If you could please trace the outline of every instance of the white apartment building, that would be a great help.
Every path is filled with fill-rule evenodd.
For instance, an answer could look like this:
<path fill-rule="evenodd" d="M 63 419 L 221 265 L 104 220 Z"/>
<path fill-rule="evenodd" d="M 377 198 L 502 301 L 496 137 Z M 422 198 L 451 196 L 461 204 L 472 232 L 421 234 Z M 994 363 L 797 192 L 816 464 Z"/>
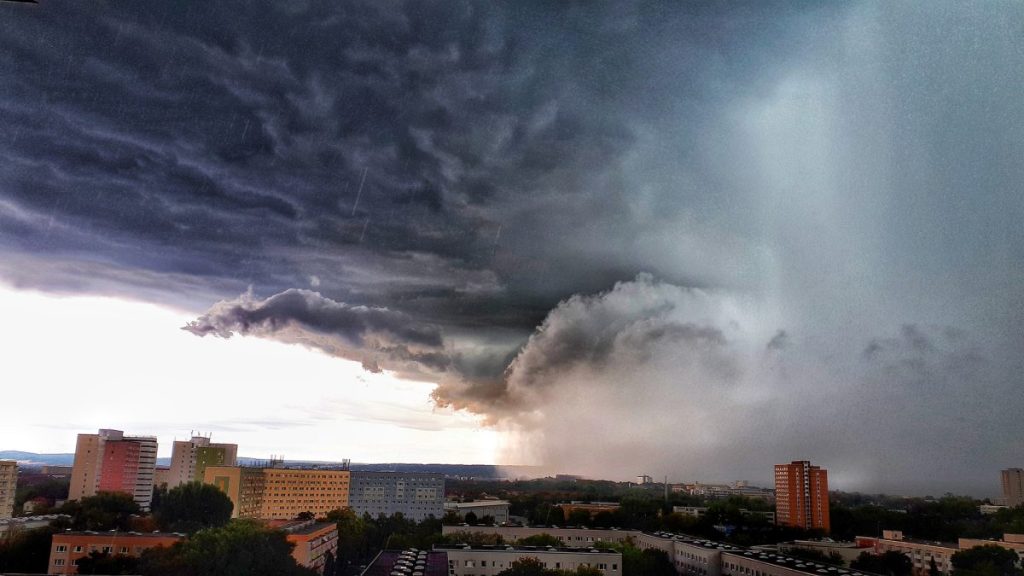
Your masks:
<path fill-rule="evenodd" d="M 464 502 L 444 502 L 444 508 L 445 512 L 454 511 L 463 519 L 471 512 L 479 519 L 489 516 L 494 518 L 494 524 L 503 524 L 508 522 L 510 505 L 508 501 L 500 500 L 480 500 L 482 501 Z"/>
<path fill-rule="evenodd" d="M 447 553 L 450 576 L 493 576 L 509 568 L 515 561 L 526 558 L 534 558 L 542 562 L 547 569 L 572 571 L 584 566 L 597 568 L 605 576 L 622 576 L 622 555 L 617 552 L 570 548 L 538 547 L 486 546 L 477 547 L 463 546 L 436 546 L 433 550 Z"/>

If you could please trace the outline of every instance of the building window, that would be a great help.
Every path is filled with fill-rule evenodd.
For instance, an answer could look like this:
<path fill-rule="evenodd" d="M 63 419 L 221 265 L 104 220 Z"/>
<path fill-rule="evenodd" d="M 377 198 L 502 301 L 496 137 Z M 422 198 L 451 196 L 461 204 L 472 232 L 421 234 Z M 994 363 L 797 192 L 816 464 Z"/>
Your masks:
<path fill-rule="evenodd" d="M 67 552 L 67 545 L 57 545 L 55 551 L 58 553 L 63 553 Z"/>
<path fill-rule="evenodd" d="M 65 564 L 65 560 L 63 559 L 55 559 L 54 562 L 54 566 L 64 566 Z"/>

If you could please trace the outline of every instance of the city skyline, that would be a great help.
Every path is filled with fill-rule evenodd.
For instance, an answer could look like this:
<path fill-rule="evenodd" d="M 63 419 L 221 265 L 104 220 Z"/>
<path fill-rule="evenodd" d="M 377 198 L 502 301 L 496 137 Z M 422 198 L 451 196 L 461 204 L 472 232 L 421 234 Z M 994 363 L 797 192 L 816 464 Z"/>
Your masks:
<path fill-rule="evenodd" d="M 745 478 L 770 483 L 772 465 L 799 458 L 827 467 L 831 485 L 876 492 L 998 494 L 997 471 L 1024 463 L 1017 423 L 1024 406 L 1024 193 L 1024 102 L 1020 97 L 1022 3 L 904 3 L 531 3 L 228 2 L 196 8 L 49 1 L 0 5 L 0 244 L 0 379 L 8 412 L 0 423 L 0 449 L 55 450 L 71 432 L 110 426 L 163 439 L 195 426 L 260 454 L 292 458 L 520 464 L 597 477 Z"/>

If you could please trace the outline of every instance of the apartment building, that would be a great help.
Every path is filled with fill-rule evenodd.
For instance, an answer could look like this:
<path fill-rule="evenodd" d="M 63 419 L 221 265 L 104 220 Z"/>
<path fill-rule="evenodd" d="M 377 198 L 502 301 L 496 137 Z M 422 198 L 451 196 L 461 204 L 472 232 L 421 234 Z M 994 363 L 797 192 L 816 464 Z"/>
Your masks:
<path fill-rule="evenodd" d="M 93 552 L 139 557 L 145 549 L 163 546 L 170 546 L 186 537 L 184 534 L 174 533 L 98 532 L 56 532 L 52 538 L 48 567 L 48 574 L 55 575 L 78 574 L 78 561 Z"/>
<path fill-rule="evenodd" d="M 407 573 L 423 576 L 449 576 L 448 557 L 446 552 L 410 549 L 404 551 L 384 550 L 380 552 L 361 574 L 360 576 L 388 576 Z"/>
<path fill-rule="evenodd" d="M 745 508 L 738 511 L 745 517 L 759 518 L 770 524 L 776 524 L 776 513 L 771 511 L 750 510 Z M 677 513 L 686 516 L 697 518 L 703 517 L 708 511 L 708 507 L 680 506 L 673 506 L 673 513 Z"/>
<path fill-rule="evenodd" d="M 232 518 L 240 518 L 257 519 L 261 518 L 265 485 L 265 476 L 262 468 L 247 467 L 207 466 L 204 471 L 204 483 L 213 485 L 227 495 L 233 503 Z"/>
<path fill-rule="evenodd" d="M 470 502 L 444 502 L 444 512 L 454 511 L 459 517 L 464 519 L 468 513 L 473 513 L 476 518 L 481 519 L 488 516 L 493 518 L 493 524 L 503 524 L 508 522 L 510 502 L 502 500 L 482 500 Z"/>
<path fill-rule="evenodd" d="M 499 526 L 444 526 L 442 534 L 493 534 L 512 544 L 523 538 L 540 534 L 547 534 L 561 539 L 564 549 L 572 550 L 591 549 L 599 542 L 622 542 L 629 540 L 642 550 L 660 550 L 668 555 L 678 573 L 687 576 L 869 576 L 856 570 L 838 568 L 788 556 L 783 553 L 766 552 L 668 532 L 650 533 L 632 530 Z M 490 574 L 490 572 L 473 572 L 477 574 Z"/>
<path fill-rule="evenodd" d="M 567 520 L 574 511 L 586 511 L 592 516 L 601 512 L 614 512 L 618 510 L 620 506 L 618 502 L 594 502 L 572 501 L 568 503 L 560 503 L 556 505 L 563 511 L 563 520 Z"/>
<path fill-rule="evenodd" d="M 1019 506 L 1024 503 L 1024 469 L 1018 468 L 1010 468 L 1001 471 L 1001 484 L 1004 504 L 1011 507 Z"/>
<path fill-rule="evenodd" d="M 373 517 L 381 515 L 389 516 L 400 512 L 405 518 L 417 521 L 422 521 L 432 516 L 439 519 L 444 515 L 445 494 L 444 475 L 429 473 L 407 473 L 387 471 L 352 471 L 347 504 L 357 515 L 368 514 Z"/>
<path fill-rule="evenodd" d="M 75 500 L 94 495 L 100 491 L 121 492 L 131 495 L 136 503 L 144 510 L 149 510 L 152 500 L 157 450 L 157 441 L 155 437 L 141 436 L 125 436 L 121 430 L 102 429 L 96 434 L 78 434 L 69 490 L 69 500 Z"/>
<path fill-rule="evenodd" d="M 586 566 L 596 568 L 605 576 L 622 576 L 622 554 L 617 552 L 578 548 L 490 546 L 435 546 L 434 551 L 442 551 L 447 553 L 449 576 L 493 576 L 511 567 L 513 562 L 526 558 L 534 558 L 543 563 L 546 569 L 573 571 L 580 567 Z"/>
<path fill-rule="evenodd" d="M 812 465 L 807 461 L 794 461 L 789 464 L 775 465 L 776 524 L 809 529 L 820 529 L 827 533 L 830 529 L 829 500 L 827 470 Z"/>
<path fill-rule="evenodd" d="M 18 470 L 17 462 L 10 460 L 0 460 L 0 519 L 8 519 L 13 517 L 17 484 Z"/>
<path fill-rule="evenodd" d="M 349 500 L 350 472 L 346 470 L 330 470 L 267 468 L 264 471 L 264 489 L 261 518 L 266 519 L 291 519 L 304 512 L 311 512 L 317 517 L 325 516 L 328 512 L 347 506 Z"/>
<path fill-rule="evenodd" d="M 950 574 L 952 570 L 952 556 L 959 551 L 958 545 L 930 541 L 916 540 L 905 538 L 901 530 L 883 530 L 882 538 L 864 537 L 857 537 L 858 543 L 871 544 L 875 554 L 881 554 L 892 551 L 903 553 L 911 559 L 915 576 L 924 576 L 928 574 L 932 560 L 934 560 L 939 571 L 944 574 Z"/>
<path fill-rule="evenodd" d="M 980 539 L 960 538 L 958 542 L 959 549 L 963 550 L 981 546 L 994 545 L 1002 547 L 1017 552 L 1020 557 L 1024 559 L 1024 534 L 1015 534 L 1005 533 L 1002 540 L 990 540 Z"/>
<path fill-rule="evenodd" d="M 204 471 L 204 482 L 216 486 L 229 497 L 234 505 L 233 517 L 269 520 L 290 520 L 305 512 L 321 517 L 334 510 L 348 506 L 350 481 L 350 472 L 346 470 L 295 469 L 285 468 L 259 468 L 216 466 L 207 466 Z"/>
<path fill-rule="evenodd" d="M 319 574 L 323 574 L 328 553 L 333 556 L 337 556 L 338 540 L 337 524 L 328 522 L 312 521 L 292 521 L 276 527 L 286 532 L 286 540 L 294 545 L 292 555 L 298 564 L 315 571 Z"/>
<path fill-rule="evenodd" d="M 173 488 L 182 484 L 195 481 L 202 482 L 205 476 L 205 469 L 209 466 L 237 466 L 237 444 L 212 443 L 210 437 L 194 436 L 189 440 L 173 442 L 171 461 L 169 469 L 164 480 L 168 488 Z"/>
<path fill-rule="evenodd" d="M 562 528 L 531 526 L 452 526 L 444 525 L 441 533 L 446 536 L 451 535 L 466 534 L 468 539 L 474 535 L 495 535 L 501 537 L 501 542 L 516 545 L 521 539 L 545 534 L 558 538 L 564 547 L 583 548 L 591 548 L 597 543 L 622 543 L 629 539 L 634 539 L 640 534 L 640 531 L 627 530 L 575 528 Z"/>

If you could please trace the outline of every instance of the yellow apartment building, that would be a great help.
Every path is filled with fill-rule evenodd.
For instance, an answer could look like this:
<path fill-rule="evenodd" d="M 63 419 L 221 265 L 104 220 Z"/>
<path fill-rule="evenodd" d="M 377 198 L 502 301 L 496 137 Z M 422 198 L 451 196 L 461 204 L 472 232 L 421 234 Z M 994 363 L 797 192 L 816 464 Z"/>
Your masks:
<path fill-rule="evenodd" d="M 272 468 L 255 468 L 220 466 L 208 466 L 204 473 L 204 482 L 215 486 L 227 494 L 234 504 L 233 518 L 253 518 L 265 520 L 290 520 L 304 512 L 311 512 L 317 517 L 322 517 L 329 512 L 349 505 L 350 472 L 346 470 L 331 470 Z"/>

